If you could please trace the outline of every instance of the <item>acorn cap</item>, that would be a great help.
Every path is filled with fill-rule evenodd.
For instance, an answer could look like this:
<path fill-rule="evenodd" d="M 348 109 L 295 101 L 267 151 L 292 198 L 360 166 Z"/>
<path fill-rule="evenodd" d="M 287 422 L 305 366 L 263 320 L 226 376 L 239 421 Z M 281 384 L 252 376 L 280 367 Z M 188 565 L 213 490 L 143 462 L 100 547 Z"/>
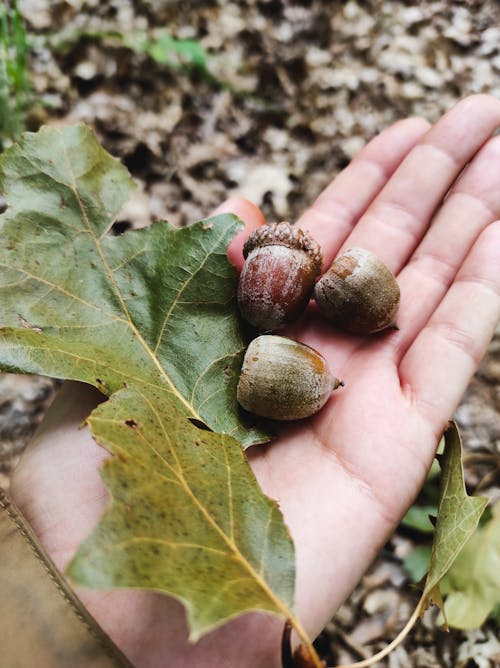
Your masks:
<path fill-rule="evenodd" d="M 302 250 L 308 254 L 311 260 L 312 268 L 317 275 L 321 274 L 322 262 L 322 254 L 319 244 L 305 232 L 299 228 L 294 226 L 287 222 L 279 222 L 261 226 L 250 235 L 243 246 L 243 255 L 245 259 L 255 248 L 272 245 L 280 245 L 299 250 Z"/>

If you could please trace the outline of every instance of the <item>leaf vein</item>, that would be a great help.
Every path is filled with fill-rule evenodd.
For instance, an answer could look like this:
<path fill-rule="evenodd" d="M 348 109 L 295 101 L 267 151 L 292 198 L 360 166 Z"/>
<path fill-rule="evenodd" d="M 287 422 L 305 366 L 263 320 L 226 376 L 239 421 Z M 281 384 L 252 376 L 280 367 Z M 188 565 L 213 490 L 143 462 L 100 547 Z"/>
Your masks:
<path fill-rule="evenodd" d="M 83 304 L 97 311 L 107 317 L 111 320 L 119 322 L 127 323 L 127 321 L 120 317 L 106 311 L 99 306 L 97 306 L 72 293 L 65 289 L 63 287 L 53 283 L 47 279 L 32 273 L 23 268 L 13 267 L 4 263 L 0 262 L 0 266 L 9 269 L 17 271 L 25 275 L 27 278 L 51 287 L 54 290 L 59 292 L 65 296 Z"/>
<path fill-rule="evenodd" d="M 117 549 L 125 548 L 129 545 L 135 543 L 144 543 L 159 544 L 163 546 L 167 546 L 172 549 L 194 549 L 221 555 L 221 556 L 228 557 L 231 555 L 225 551 L 204 545 L 190 542 L 178 542 L 174 540 L 168 540 L 164 538 L 157 538 L 146 536 L 134 536 L 126 540 L 114 543 L 113 547 L 113 551 Z"/>
<path fill-rule="evenodd" d="M 205 255 L 194 272 L 188 274 L 187 280 L 183 282 L 179 289 L 177 294 L 165 316 L 164 320 L 156 341 L 153 351 L 156 354 L 161 342 L 166 327 L 172 313 L 179 301 L 184 291 L 193 280 L 200 272 L 205 265 L 210 256 L 213 246 L 218 244 L 226 232 L 223 232 L 218 239 L 212 242 L 212 247 L 205 250 Z"/>
<path fill-rule="evenodd" d="M 113 291 L 118 299 L 127 322 L 132 331 L 164 379 L 171 388 L 171 392 L 188 410 L 195 417 L 199 417 L 194 410 L 194 409 L 180 393 L 156 356 L 156 350 L 151 350 L 140 332 L 132 320 L 125 301 L 119 289 L 112 271 L 102 248 L 101 239 L 95 235 L 84 205 L 79 194 L 75 177 L 73 173 L 64 142 L 62 142 L 62 152 L 65 157 L 68 168 L 68 173 L 71 175 L 73 192 L 79 205 L 84 223 L 87 228 L 89 236 L 93 240 L 101 261 L 104 271 L 107 276 Z"/>

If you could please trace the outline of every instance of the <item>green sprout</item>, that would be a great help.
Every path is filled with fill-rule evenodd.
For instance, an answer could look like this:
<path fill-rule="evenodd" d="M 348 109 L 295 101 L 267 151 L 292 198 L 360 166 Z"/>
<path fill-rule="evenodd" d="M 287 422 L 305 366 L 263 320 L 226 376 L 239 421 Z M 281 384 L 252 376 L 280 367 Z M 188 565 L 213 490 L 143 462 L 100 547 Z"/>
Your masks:
<path fill-rule="evenodd" d="M 0 149 L 16 138 L 23 129 L 23 116 L 28 104 L 30 92 L 30 85 L 28 75 L 28 49 L 26 29 L 21 15 L 18 9 L 16 0 L 0 2 Z"/>

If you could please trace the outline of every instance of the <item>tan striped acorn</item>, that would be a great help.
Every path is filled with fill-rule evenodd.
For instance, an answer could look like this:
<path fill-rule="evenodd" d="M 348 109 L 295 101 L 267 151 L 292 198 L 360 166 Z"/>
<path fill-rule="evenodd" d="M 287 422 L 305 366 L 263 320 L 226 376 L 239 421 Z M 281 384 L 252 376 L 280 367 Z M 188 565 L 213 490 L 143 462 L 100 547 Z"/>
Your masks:
<path fill-rule="evenodd" d="M 318 412 L 328 400 L 333 390 L 343 386 L 343 382 L 334 377 L 322 355 L 311 347 L 288 338 L 275 335 L 261 335 L 251 341 L 245 355 L 237 389 L 237 400 L 244 409 L 259 416 L 279 420 L 295 420 L 308 417 Z"/>
<path fill-rule="evenodd" d="M 250 235 L 243 247 L 245 262 L 239 278 L 237 297 L 239 309 L 244 319 L 260 331 L 275 331 L 281 329 L 298 318 L 305 309 L 312 295 L 315 282 L 321 271 L 322 257 L 318 243 L 300 229 L 286 222 L 262 225 Z"/>
<path fill-rule="evenodd" d="M 400 289 L 394 276 L 385 264 L 374 254 L 364 248 L 351 248 L 337 257 L 329 269 L 316 284 L 314 291 L 314 298 L 320 310 L 326 318 L 345 331 L 360 335 L 372 334 L 390 327 L 396 328 L 395 319 L 400 299 Z"/>

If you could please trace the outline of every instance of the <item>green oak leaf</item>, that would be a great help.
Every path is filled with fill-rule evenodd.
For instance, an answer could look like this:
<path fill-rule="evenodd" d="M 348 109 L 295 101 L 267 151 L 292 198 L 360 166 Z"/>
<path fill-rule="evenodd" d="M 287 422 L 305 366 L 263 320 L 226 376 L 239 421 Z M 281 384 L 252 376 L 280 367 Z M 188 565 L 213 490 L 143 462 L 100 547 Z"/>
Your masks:
<path fill-rule="evenodd" d="M 438 456 L 441 466 L 441 475 L 437 519 L 429 569 L 425 583 L 422 599 L 423 603 L 435 602 L 442 608 L 442 597 L 441 582 L 466 543 L 475 531 L 482 514 L 487 505 L 487 499 L 482 497 L 470 497 L 466 492 L 464 481 L 462 462 L 462 449 L 460 437 L 456 424 L 452 422 L 445 433 L 445 445 L 443 454 Z"/>
<path fill-rule="evenodd" d="M 166 592 L 180 599 L 187 609 L 191 640 L 195 640 L 224 621 L 247 610 L 262 610 L 292 619 L 294 580 L 293 546 L 276 504 L 262 494 L 239 443 L 231 437 L 197 429 L 179 413 L 165 410 L 162 394 L 150 389 L 142 393 L 135 390 L 120 390 L 93 412 L 88 420 L 95 440 L 115 455 L 105 462 L 101 473 L 112 500 L 98 526 L 80 548 L 67 569 L 69 574 L 77 583 L 99 588 L 136 587 Z"/>
<path fill-rule="evenodd" d="M 124 386 L 140 389 L 155 388 L 186 415 L 205 424 L 214 431 L 229 433 L 245 445 L 268 440 L 268 435 L 242 420 L 236 400 L 236 384 L 246 343 L 235 306 L 236 272 L 226 258 L 226 246 L 241 225 L 233 215 L 218 216 L 183 229 L 175 229 L 165 221 L 115 237 L 107 233 L 133 186 L 127 170 L 98 144 L 91 130 L 82 125 L 59 128 L 48 127 L 35 134 L 28 133 L 0 157 L 0 190 L 10 206 L 0 219 L 0 368 L 10 371 L 41 374 L 91 383 L 109 396 Z"/>

